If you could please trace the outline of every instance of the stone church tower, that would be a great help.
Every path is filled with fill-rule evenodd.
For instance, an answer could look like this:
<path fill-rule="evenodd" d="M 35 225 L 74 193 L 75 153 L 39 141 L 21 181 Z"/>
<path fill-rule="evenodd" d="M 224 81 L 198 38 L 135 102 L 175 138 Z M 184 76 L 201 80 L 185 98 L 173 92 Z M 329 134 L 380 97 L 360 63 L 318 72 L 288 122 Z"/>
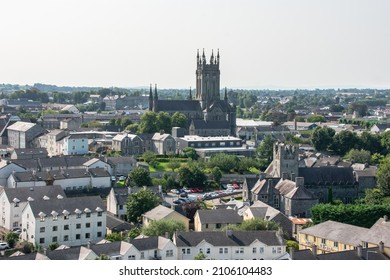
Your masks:
<path fill-rule="evenodd" d="M 299 165 L 299 151 L 298 147 L 293 145 L 276 142 L 274 145 L 273 154 L 273 177 L 282 177 L 283 173 L 286 173 L 288 178 L 286 178 L 294 181 L 298 175 Z"/>

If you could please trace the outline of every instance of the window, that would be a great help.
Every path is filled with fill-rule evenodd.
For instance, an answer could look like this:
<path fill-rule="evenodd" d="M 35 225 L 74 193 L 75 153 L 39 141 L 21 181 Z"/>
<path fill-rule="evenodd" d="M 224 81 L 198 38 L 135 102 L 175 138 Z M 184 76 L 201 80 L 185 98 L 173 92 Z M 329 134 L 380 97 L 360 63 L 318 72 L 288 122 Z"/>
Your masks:
<path fill-rule="evenodd" d="M 81 224 L 79 223 L 77 224 L 76 225 L 76 229 L 80 229 L 81 228 Z"/>
<path fill-rule="evenodd" d="M 76 218 L 81 218 L 81 213 L 76 213 Z"/>
<path fill-rule="evenodd" d="M 45 238 L 40 238 L 39 241 L 40 245 L 41 244 L 45 243 Z"/>
<path fill-rule="evenodd" d="M 119 210 L 123 210 L 123 205 L 119 205 Z"/>
<path fill-rule="evenodd" d="M 264 254 L 264 247 L 260 247 L 259 249 L 259 253 L 262 254 Z"/>
<path fill-rule="evenodd" d="M 91 213 L 86 213 L 86 218 L 90 218 L 91 217 Z"/>
<path fill-rule="evenodd" d="M 211 249 L 209 248 L 206 249 L 206 254 L 210 254 L 211 253 Z"/>
<path fill-rule="evenodd" d="M 136 259 L 135 255 L 129 255 L 128 258 L 128 260 L 135 260 Z"/>
<path fill-rule="evenodd" d="M 321 241 L 322 244 L 325 244 L 326 242 L 325 238 L 322 238 Z"/>
<path fill-rule="evenodd" d="M 219 223 L 217 223 L 216 226 L 217 229 L 220 229 L 221 228 L 221 224 Z"/>
<path fill-rule="evenodd" d="M 166 257 L 172 257 L 173 255 L 173 250 L 167 250 L 166 253 Z"/>
<path fill-rule="evenodd" d="M 90 233 L 85 233 L 85 238 L 88 238 L 86 239 L 90 238 Z"/>
<path fill-rule="evenodd" d="M 64 230 L 69 230 L 69 225 L 64 225 Z"/>
<path fill-rule="evenodd" d="M 224 248 L 224 254 L 228 254 L 228 248 Z"/>
<path fill-rule="evenodd" d="M 363 248 L 368 248 L 368 243 L 367 242 L 363 242 Z"/>
<path fill-rule="evenodd" d="M 41 222 L 44 222 L 45 220 L 45 216 L 41 216 L 40 219 Z"/>
<path fill-rule="evenodd" d="M 274 204 L 274 208 L 279 208 L 279 196 L 278 195 L 274 195 L 274 199 L 273 204 Z"/>
<path fill-rule="evenodd" d="M 102 232 L 97 232 L 97 237 L 102 237 Z"/>
<path fill-rule="evenodd" d="M 244 248 L 242 247 L 238 248 L 236 248 L 235 253 L 238 254 L 243 254 L 244 252 Z"/>
<path fill-rule="evenodd" d="M 253 248 L 252 249 L 252 253 L 256 254 L 255 253 L 257 252 L 257 248 L 255 247 Z"/>
<path fill-rule="evenodd" d="M 57 226 L 53 226 L 52 229 L 52 231 L 57 231 L 58 229 L 58 227 Z"/>
<path fill-rule="evenodd" d="M 334 243 L 334 247 L 337 248 L 338 248 L 338 242 L 335 241 Z"/>
<path fill-rule="evenodd" d="M 280 254 L 281 254 L 282 250 L 282 248 L 281 247 L 277 247 L 277 253 Z"/>
<path fill-rule="evenodd" d="M 63 241 L 68 241 L 69 240 L 69 236 L 67 235 L 65 235 L 63 239 Z"/>
<path fill-rule="evenodd" d="M 187 248 L 186 252 L 187 254 L 191 254 L 191 249 L 189 248 Z"/>
<path fill-rule="evenodd" d="M 102 226 L 102 222 L 100 221 L 98 222 L 97 223 L 97 227 L 101 227 Z"/>
<path fill-rule="evenodd" d="M 69 215 L 64 215 L 64 220 L 68 220 L 69 219 Z"/>
<path fill-rule="evenodd" d="M 80 238 L 80 234 L 76 234 L 76 240 L 79 240 Z"/>
<path fill-rule="evenodd" d="M 276 251 L 276 247 L 272 247 L 272 254 L 276 254 L 277 250 Z"/>
<path fill-rule="evenodd" d="M 207 230 L 209 226 L 206 222 L 205 227 Z"/>
<path fill-rule="evenodd" d="M 99 217 L 102 216 L 102 212 L 98 212 L 97 216 Z"/>
<path fill-rule="evenodd" d="M 52 237 L 52 242 L 55 243 L 58 241 L 57 236 L 53 236 L 55 237 Z"/>
<path fill-rule="evenodd" d="M 86 228 L 90 228 L 90 223 L 86 223 Z"/>
<path fill-rule="evenodd" d="M 227 144 L 224 142 L 220 142 L 219 145 L 221 146 L 225 146 Z"/>
<path fill-rule="evenodd" d="M 145 257 L 145 256 L 144 252 L 141 252 L 140 259 L 144 259 Z M 184 250 L 184 249 L 183 248 L 183 250 Z"/>
<path fill-rule="evenodd" d="M 201 248 L 199 248 L 199 253 L 203 253 L 203 249 Z"/>
<path fill-rule="evenodd" d="M 45 232 L 45 227 L 40 227 L 40 231 L 41 233 Z"/>
<path fill-rule="evenodd" d="M 219 254 L 223 254 L 223 248 L 219 248 Z"/>

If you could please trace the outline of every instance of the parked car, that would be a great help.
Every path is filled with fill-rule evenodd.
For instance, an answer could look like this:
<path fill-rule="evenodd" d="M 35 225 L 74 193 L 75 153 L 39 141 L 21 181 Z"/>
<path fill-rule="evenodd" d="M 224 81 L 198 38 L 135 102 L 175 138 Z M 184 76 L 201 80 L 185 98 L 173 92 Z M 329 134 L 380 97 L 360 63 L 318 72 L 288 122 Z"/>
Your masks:
<path fill-rule="evenodd" d="M 0 250 L 4 250 L 9 248 L 9 247 L 8 243 L 4 242 L 1 242 L 0 245 Z"/>
<path fill-rule="evenodd" d="M 20 233 L 21 235 L 21 229 L 19 228 L 15 228 L 11 231 L 19 235 Z"/>
<path fill-rule="evenodd" d="M 190 189 L 191 193 L 201 193 L 204 191 L 202 189 L 196 188 L 192 188 Z"/>
<path fill-rule="evenodd" d="M 126 179 L 126 177 L 122 175 L 122 176 L 119 177 L 119 181 L 125 181 Z"/>
<path fill-rule="evenodd" d="M 233 189 L 240 189 L 240 186 L 237 184 L 233 184 Z"/>
<path fill-rule="evenodd" d="M 182 200 L 176 199 L 178 200 L 174 200 L 173 203 L 174 204 L 181 204 L 184 202 Z"/>
<path fill-rule="evenodd" d="M 178 195 L 183 198 L 184 198 L 188 197 L 188 193 L 187 192 L 183 192 Z"/>

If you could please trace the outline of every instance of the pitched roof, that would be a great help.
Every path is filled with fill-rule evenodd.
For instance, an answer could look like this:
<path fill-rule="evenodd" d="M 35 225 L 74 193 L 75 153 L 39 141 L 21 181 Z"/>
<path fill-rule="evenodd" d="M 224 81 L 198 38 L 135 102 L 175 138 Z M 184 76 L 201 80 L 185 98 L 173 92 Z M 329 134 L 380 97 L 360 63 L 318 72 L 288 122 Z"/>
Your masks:
<path fill-rule="evenodd" d="M 246 177 L 245 178 L 245 182 L 248 188 L 248 190 L 251 190 L 255 185 L 258 181 L 259 180 L 258 178 Z"/>
<path fill-rule="evenodd" d="M 196 100 L 158 100 L 157 107 L 158 111 L 170 111 L 174 112 L 191 111 L 201 112 L 200 102 Z"/>
<path fill-rule="evenodd" d="M 360 244 L 366 235 L 368 233 L 369 229 L 364 228 L 343 223 L 332 221 L 327 221 L 308 228 L 302 230 L 299 234 L 306 234 L 329 240 L 335 241 L 350 245 L 356 246 Z"/>
<path fill-rule="evenodd" d="M 378 244 L 382 241 L 386 247 L 390 247 L 390 221 L 388 217 L 386 218 L 380 218 L 369 230 L 367 234 L 363 237 L 364 241 L 374 244 Z"/>
<path fill-rule="evenodd" d="M 26 122 L 20 121 L 17 122 L 9 126 L 7 129 L 11 130 L 24 131 L 24 132 L 27 131 L 36 125 L 35 123 Z"/>
<path fill-rule="evenodd" d="M 14 159 L 16 160 L 12 160 L 12 162 L 24 168 L 29 169 L 36 169 L 36 170 L 40 168 L 39 165 L 38 159 Z"/>
<path fill-rule="evenodd" d="M 156 133 L 153 135 L 152 140 L 157 141 L 163 141 L 172 135 L 168 134 L 169 133 L 158 133 L 160 132 Z"/>
<path fill-rule="evenodd" d="M 132 243 L 139 251 L 143 251 L 157 249 L 157 248 L 162 249 L 165 245 L 165 244 L 169 242 L 169 239 L 159 236 L 152 236 L 150 237 L 141 235 L 131 241 L 131 245 Z"/>
<path fill-rule="evenodd" d="M 175 233 L 175 245 L 178 247 L 194 247 L 203 241 L 211 244 L 214 246 L 248 246 L 257 240 L 269 246 L 281 246 L 285 244 L 283 238 L 278 235 L 276 231 L 209 231 L 204 232 L 179 232 Z"/>
<path fill-rule="evenodd" d="M 192 120 L 193 126 L 194 124 L 195 129 L 229 129 L 230 127 L 230 126 L 229 122 L 225 120 L 215 121 L 207 121 L 199 119 L 195 119 L 197 120 Z"/>
<path fill-rule="evenodd" d="M 88 254 L 92 253 L 92 250 L 82 246 L 78 246 L 76 247 L 66 248 L 62 249 L 62 248 L 50 251 L 48 250 L 46 254 L 49 259 L 52 260 L 84 260 L 85 258 Z"/>
<path fill-rule="evenodd" d="M 21 202 L 25 202 L 32 199 L 37 200 L 42 200 L 44 196 L 54 199 L 59 195 L 63 196 L 61 197 L 66 197 L 66 195 L 63 190 L 61 186 L 56 185 L 54 186 L 36 186 L 29 188 L 4 188 L 3 190 L 6 194 L 9 201 L 10 202 L 12 202 L 14 198 L 18 198 Z"/>
<path fill-rule="evenodd" d="M 47 156 L 47 149 L 43 148 L 15 148 L 14 151 L 17 155 L 29 155 L 42 154 L 46 154 Z"/>
<path fill-rule="evenodd" d="M 175 212 L 179 215 L 184 217 L 184 216 L 177 212 L 169 208 L 162 205 L 159 205 L 147 212 L 142 215 L 149 219 L 154 220 L 159 220 L 163 219 L 169 215 Z"/>
<path fill-rule="evenodd" d="M 231 209 L 217 209 L 213 210 L 197 210 L 200 220 L 203 223 L 222 223 L 237 224 L 242 223 L 242 217 L 238 215 L 239 214 L 235 211 Z"/>
<path fill-rule="evenodd" d="M 119 232 L 127 230 L 130 230 L 135 226 L 114 216 L 109 214 L 107 214 L 106 219 L 106 227 L 113 231 Z"/>
<path fill-rule="evenodd" d="M 308 185 L 328 182 L 332 183 L 333 182 L 338 183 L 342 182 L 343 183 L 347 183 L 351 184 L 355 182 L 353 174 L 353 169 L 350 167 L 325 166 L 322 167 L 300 168 L 298 172 L 300 177 L 305 177 L 305 185 Z"/>
<path fill-rule="evenodd" d="M 133 246 L 130 243 L 122 241 L 114 241 L 116 242 L 111 242 L 96 244 L 94 244 L 90 246 L 91 250 L 97 254 L 98 255 L 106 255 L 110 256 L 117 255 L 123 255 Z"/>

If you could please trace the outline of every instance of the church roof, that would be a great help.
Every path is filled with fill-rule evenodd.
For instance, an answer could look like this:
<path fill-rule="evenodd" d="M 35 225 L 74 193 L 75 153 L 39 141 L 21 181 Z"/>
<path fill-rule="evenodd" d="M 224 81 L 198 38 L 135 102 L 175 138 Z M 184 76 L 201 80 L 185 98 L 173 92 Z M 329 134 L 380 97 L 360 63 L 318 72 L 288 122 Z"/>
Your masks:
<path fill-rule="evenodd" d="M 223 112 L 227 112 L 230 111 L 231 107 L 228 102 L 222 100 L 218 100 L 216 101 L 215 101 L 210 105 L 208 109 L 210 110 L 208 111 L 213 111 L 215 108 L 220 107 Z"/>
<path fill-rule="evenodd" d="M 319 184 L 319 183 L 323 184 L 327 182 L 330 183 L 354 183 L 355 181 L 353 174 L 353 169 L 350 167 L 343 168 L 345 167 L 329 166 L 320 166 L 322 167 L 303 168 L 299 168 L 298 172 L 300 177 L 305 177 L 305 185 Z"/>
<path fill-rule="evenodd" d="M 172 111 L 177 112 L 190 111 L 194 111 L 201 112 L 200 102 L 197 100 L 158 100 L 157 106 L 157 110 L 160 111 Z"/>
<path fill-rule="evenodd" d="M 196 129 L 230 129 L 230 125 L 228 121 L 224 120 L 214 121 L 196 120 L 194 120 L 192 121 L 195 128 Z"/>

